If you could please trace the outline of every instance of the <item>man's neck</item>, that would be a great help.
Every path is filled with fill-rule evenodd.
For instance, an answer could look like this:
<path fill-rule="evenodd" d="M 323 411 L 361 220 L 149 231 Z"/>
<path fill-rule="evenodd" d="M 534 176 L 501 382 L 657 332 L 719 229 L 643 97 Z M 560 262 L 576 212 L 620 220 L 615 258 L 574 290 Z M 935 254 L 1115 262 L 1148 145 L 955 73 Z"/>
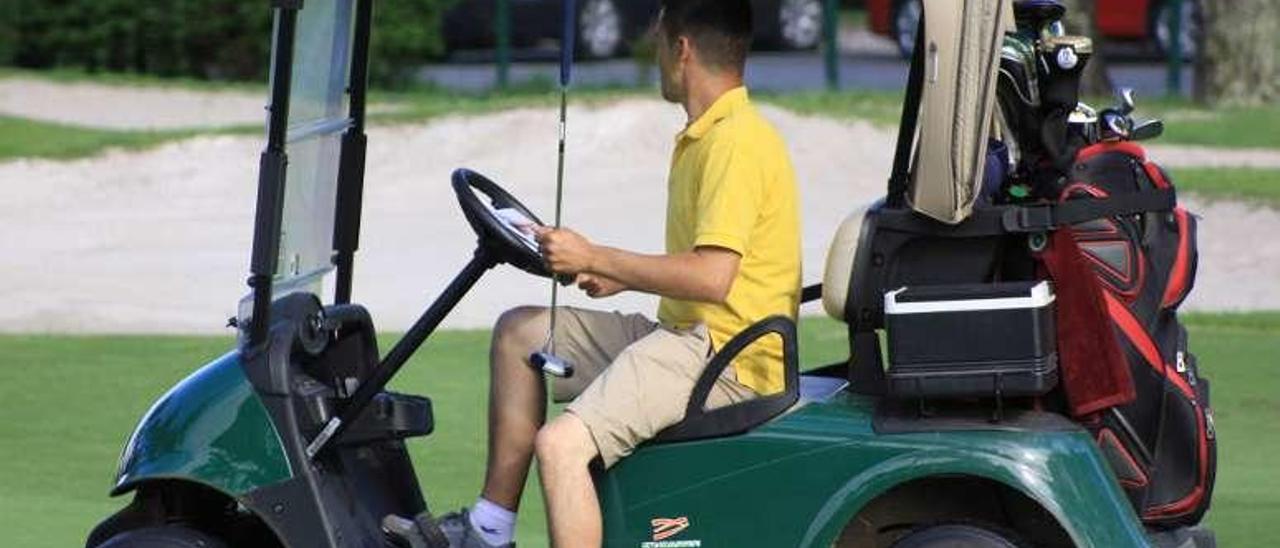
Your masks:
<path fill-rule="evenodd" d="M 702 78 L 691 79 L 683 105 L 688 117 L 687 123 L 691 123 L 696 120 L 711 107 L 711 105 L 725 93 L 744 84 L 741 75 L 715 74 L 705 73 Z"/>

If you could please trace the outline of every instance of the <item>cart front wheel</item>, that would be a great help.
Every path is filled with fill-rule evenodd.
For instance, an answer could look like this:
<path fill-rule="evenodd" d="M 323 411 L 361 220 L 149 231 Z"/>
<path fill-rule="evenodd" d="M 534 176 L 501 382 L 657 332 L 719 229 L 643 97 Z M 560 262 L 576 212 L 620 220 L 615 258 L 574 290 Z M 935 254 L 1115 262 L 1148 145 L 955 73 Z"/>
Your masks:
<path fill-rule="evenodd" d="M 996 531 L 982 527 L 964 524 L 946 524 L 927 526 L 910 533 L 893 544 L 893 548 L 1016 548 L 1020 545 L 1015 541 Z"/>
<path fill-rule="evenodd" d="M 96 548 L 227 548 L 227 544 L 223 541 L 207 534 L 190 528 L 176 525 L 146 527 L 123 532 L 112 537 Z"/>

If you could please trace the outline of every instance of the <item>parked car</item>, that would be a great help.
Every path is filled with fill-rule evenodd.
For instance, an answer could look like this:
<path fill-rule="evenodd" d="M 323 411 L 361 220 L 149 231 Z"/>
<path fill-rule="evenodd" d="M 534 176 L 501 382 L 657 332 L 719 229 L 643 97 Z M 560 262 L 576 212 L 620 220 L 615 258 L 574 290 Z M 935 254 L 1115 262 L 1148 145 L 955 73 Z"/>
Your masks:
<path fill-rule="evenodd" d="M 577 55 L 586 58 L 607 58 L 620 55 L 649 28 L 658 11 L 659 0 L 578 0 L 578 33 L 576 41 Z M 814 49 L 821 40 L 823 0 L 753 0 L 756 33 L 755 46 L 794 50 Z M 497 0 L 460 0 L 444 17 L 444 36 L 446 48 L 450 52 L 465 49 L 494 47 L 496 43 L 495 24 Z M 508 0 L 511 24 L 511 42 L 514 47 L 530 47 L 547 40 L 557 40 L 560 35 L 562 0 Z"/>
<path fill-rule="evenodd" d="M 1096 0 L 1095 21 L 1102 36 L 1109 39 L 1151 41 L 1162 54 L 1169 51 L 1172 46 L 1172 33 L 1170 27 L 1170 13 L 1175 7 L 1175 0 Z M 921 12 L 920 0 L 865 0 L 869 26 L 873 32 L 892 38 L 904 56 L 909 56 L 914 44 L 916 31 Z M 1184 58 L 1194 58 L 1202 21 L 1202 10 L 1199 0 L 1182 0 L 1181 43 Z"/>

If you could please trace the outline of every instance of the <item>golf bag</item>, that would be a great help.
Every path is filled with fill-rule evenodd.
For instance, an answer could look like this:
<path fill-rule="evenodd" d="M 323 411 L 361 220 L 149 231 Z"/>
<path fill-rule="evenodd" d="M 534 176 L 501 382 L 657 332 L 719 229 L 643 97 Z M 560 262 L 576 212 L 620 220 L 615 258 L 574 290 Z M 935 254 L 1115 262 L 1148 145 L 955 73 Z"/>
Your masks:
<path fill-rule="evenodd" d="M 1177 308 L 1193 287 L 1197 261 L 1195 218 L 1173 200 L 1173 185 L 1164 171 L 1149 160 L 1136 140 L 1144 138 L 1131 118 L 1132 94 L 1123 95 L 1121 105 L 1098 113 L 1078 102 L 1079 79 L 1092 48 L 1086 39 L 1053 34 L 1064 11 L 1060 3 L 1041 0 L 1024 0 L 1014 3 L 1020 34 L 1007 39 L 1001 57 L 999 105 L 1002 137 L 1019 152 L 1013 176 L 994 203 L 1058 202 L 1064 209 L 1074 202 L 1087 208 L 1116 207 L 1127 214 L 1084 215 L 1058 230 L 1068 231 L 1078 250 L 1067 250 L 1078 267 L 1056 280 L 1061 298 L 1067 284 L 1084 282 L 1087 295 L 1099 295 L 1100 305 L 1078 307 L 1057 322 L 1068 412 L 1090 430 L 1144 523 L 1158 528 L 1198 523 L 1208 506 L 1214 482 L 1216 445 L 1208 382 L 1198 374 L 1196 357 L 1188 351 L 1187 332 L 1177 318 Z M 1094 346 L 1108 347 L 1081 352 L 1086 359 L 1071 361 L 1064 341 L 1084 332 Z M 1025 188 L 1023 201 L 1007 190 L 1017 184 Z M 1072 368 L 1088 371 L 1087 378 L 1071 379 Z M 1111 334 L 1093 330 L 1098 323 L 1110 323 Z M 1165 193 L 1164 203 L 1137 204 Z"/>
<path fill-rule="evenodd" d="M 1094 273 L 1131 376 L 1136 398 L 1130 403 L 1110 408 L 1083 418 L 1144 522 L 1158 527 L 1196 524 L 1207 509 L 1214 481 L 1216 443 L 1207 381 L 1198 374 L 1196 357 L 1188 350 L 1187 331 L 1177 319 L 1177 308 L 1192 289 L 1197 265 L 1196 219 L 1183 208 L 1171 210 L 1096 219 L 1070 227 L 1084 259 Z M 1141 146 L 1133 142 L 1104 142 L 1085 147 L 1078 153 L 1070 182 L 1063 188 L 1060 199 L 1123 199 L 1126 195 L 1173 187 L 1166 173 L 1147 159 Z"/>

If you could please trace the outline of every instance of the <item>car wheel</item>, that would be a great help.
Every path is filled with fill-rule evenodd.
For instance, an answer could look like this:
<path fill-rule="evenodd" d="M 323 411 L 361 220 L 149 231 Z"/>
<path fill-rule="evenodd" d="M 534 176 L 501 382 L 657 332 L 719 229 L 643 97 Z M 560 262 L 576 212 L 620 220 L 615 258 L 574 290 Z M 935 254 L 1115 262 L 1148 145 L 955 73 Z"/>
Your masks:
<path fill-rule="evenodd" d="M 896 4 L 893 17 L 893 36 L 901 55 L 905 58 L 910 58 L 916 42 L 916 38 L 923 9 L 920 0 L 899 0 Z"/>
<path fill-rule="evenodd" d="M 623 17 L 615 0 L 582 0 L 578 18 L 578 51 L 582 56 L 595 59 L 611 58 L 621 52 L 623 44 Z"/>
<path fill-rule="evenodd" d="M 782 46 L 787 49 L 800 50 L 814 49 L 821 40 L 823 17 L 823 8 L 821 0 L 781 0 L 778 4 L 778 34 Z"/>
<path fill-rule="evenodd" d="M 892 545 L 893 548 L 1018 548 L 1019 543 L 1004 534 L 988 528 L 966 524 L 941 524 L 922 527 L 907 534 Z"/>
<path fill-rule="evenodd" d="M 227 544 L 221 540 L 196 530 L 176 525 L 165 525 L 140 528 L 120 533 L 112 537 L 95 548 L 227 548 Z"/>
<path fill-rule="evenodd" d="M 1202 30 L 1202 16 L 1200 4 L 1195 0 L 1183 0 L 1181 4 L 1180 25 L 1180 44 L 1184 59 L 1190 60 L 1195 58 Z M 1175 8 L 1173 0 L 1163 0 L 1152 13 L 1151 34 L 1155 39 L 1155 44 L 1162 55 L 1167 55 L 1173 47 L 1172 40 L 1173 35 L 1170 23 L 1170 15 Z"/>

